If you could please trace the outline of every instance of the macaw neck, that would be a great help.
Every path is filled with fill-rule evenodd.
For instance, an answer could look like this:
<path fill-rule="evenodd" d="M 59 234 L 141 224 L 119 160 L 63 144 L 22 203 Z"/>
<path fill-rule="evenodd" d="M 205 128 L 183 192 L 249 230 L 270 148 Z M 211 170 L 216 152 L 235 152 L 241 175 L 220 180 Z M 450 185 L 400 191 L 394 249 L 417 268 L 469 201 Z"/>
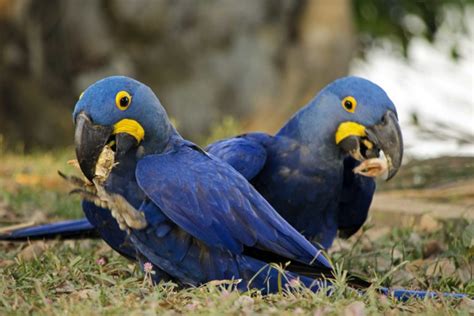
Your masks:
<path fill-rule="evenodd" d="M 181 136 L 171 124 L 165 132 L 161 131 L 162 135 L 154 135 L 154 136 L 144 140 L 142 144 L 143 150 L 143 155 L 158 154 L 164 153 L 170 149 L 175 142 L 179 140 L 183 140 L 182 136 Z"/>
<path fill-rule="evenodd" d="M 315 112 L 314 106 L 308 105 L 296 113 L 280 130 L 276 135 L 290 138 L 305 146 L 317 157 L 324 157 L 328 160 L 343 160 L 344 155 L 340 149 L 336 146 L 334 135 L 336 128 L 330 124 Z"/>

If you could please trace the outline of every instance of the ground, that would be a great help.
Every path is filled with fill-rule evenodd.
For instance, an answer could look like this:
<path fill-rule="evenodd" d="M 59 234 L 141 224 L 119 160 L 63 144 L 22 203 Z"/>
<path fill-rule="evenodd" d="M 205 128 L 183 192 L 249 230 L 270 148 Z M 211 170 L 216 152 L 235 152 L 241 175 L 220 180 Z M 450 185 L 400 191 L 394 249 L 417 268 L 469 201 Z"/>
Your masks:
<path fill-rule="evenodd" d="M 428 314 L 454 314 L 467 315 L 474 312 L 474 303 L 469 300 L 415 300 L 405 303 L 396 302 L 371 290 L 363 296 L 345 287 L 343 275 L 339 277 L 333 295 L 328 296 L 324 293 L 313 293 L 295 284 L 289 289 L 282 289 L 282 293 L 264 297 L 257 292 L 239 293 L 232 290 L 231 285 L 217 282 L 193 289 L 179 289 L 171 283 L 154 286 L 150 284 L 149 277 L 138 270 L 135 265 L 116 254 L 100 240 L 34 242 L 30 244 L 0 243 L 0 314 L 23 314 L 30 313 L 51 315 L 115 314 L 140 314 L 145 313 L 247 314 L 358 315 L 383 313 L 392 314 L 412 312 Z M 474 158 L 445 158 L 426 161 L 414 161 L 403 167 L 402 171 L 392 182 L 380 185 L 369 220 L 361 232 L 347 240 L 337 240 L 329 252 L 334 262 L 339 266 L 366 276 L 377 284 L 449 292 L 462 292 L 474 297 L 474 202 Z M 65 162 L 75 157 L 72 148 L 59 151 L 24 155 L 0 152 L 0 227 L 18 224 L 26 224 L 82 217 L 78 197 L 68 195 L 68 188 L 56 172 L 60 170 L 70 173 L 74 170 Z"/>

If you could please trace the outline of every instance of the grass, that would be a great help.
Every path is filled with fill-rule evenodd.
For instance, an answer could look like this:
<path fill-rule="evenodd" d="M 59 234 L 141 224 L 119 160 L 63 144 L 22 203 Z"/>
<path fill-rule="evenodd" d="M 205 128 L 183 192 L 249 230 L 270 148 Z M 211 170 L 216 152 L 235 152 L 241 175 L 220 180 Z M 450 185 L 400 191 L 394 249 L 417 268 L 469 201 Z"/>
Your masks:
<path fill-rule="evenodd" d="M 172 283 L 152 285 L 147 276 L 137 269 L 136 265 L 119 256 L 99 240 L 36 242 L 29 244 L 0 243 L 0 315 L 39 314 L 43 315 L 136 314 L 239 314 L 334 315 L 393 314 L 416 313 L 431 315 L 467 315 L 474 312 L 474 304 L 468 300 L 458 301 L 445 299 L 431 300 L 412 300 L 406 303 L 400 303 L 371 291 L 362 296 L 346 287 L 343 277 L 338 278 L 333 295 L 327 296 L 324 292 L 314 293 L 296 284 L 279 294 L 263 296 L 257 291 L 238 293 L 228 284 L 215 282 L 198 288 L 180 289 Z M 368 276 L 373 281 L 381 285 L 466 293 L 474 297 L 474 225 L 465 219 L 438 220 L 433 219 L 422 225 L 416 221 L 404 226 L 380 226 L 373 217 L 361 232 L 347 240 L 337 240 L 330 251 L 331 258 L 346 269 Z M 2 226 L 31 220 L 48 221 L 64 218 L 76 218 L 81 216 L 78 197 L 68 195 L 68 189 L 55 172 L 59 169 L 69 173 L 74 171 L 65 162 L 75 156 L 71 148 L 56 152 L 25 155 L 0 153 L 0 222 Z"/>

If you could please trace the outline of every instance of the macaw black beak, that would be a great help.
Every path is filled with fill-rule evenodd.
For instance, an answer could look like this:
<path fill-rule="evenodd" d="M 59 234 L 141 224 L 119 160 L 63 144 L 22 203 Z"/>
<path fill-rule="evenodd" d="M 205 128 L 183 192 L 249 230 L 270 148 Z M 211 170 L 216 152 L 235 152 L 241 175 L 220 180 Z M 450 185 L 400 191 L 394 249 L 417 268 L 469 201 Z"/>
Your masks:
<path fill-rule="evenodd" d="M 122 132 L 115 134 L 117 128 L 117 124 L 114 126 L 105 126 L 94 124 L 88 115 L 82 112 L 76 116 L 75 141 L 75 146 L 76 156 L 80 167 L 83 173 L 91 182 L 94 177 L 97 163 L 100 155 L 105 145 L 115 140 L 115 144 L 112 149 L 115 151 L 115 161 L 119 160 L 120 157 L 127 152 L 134 146 L 138 144 L 137 138 L 127 133 Z"/>
<path fill-rule="evenodd" d="M 113 126 L 104 126 L 93 124 L 88 115 L 81 111 L 76 118 L 75 138 L 75 146 L 76 156 L 80 167 L 84 175 L 85 175 L 91 182 L 95 175 L 96 165 L 100 155 L 104 147 L 107 143 L 113 132 Z"/>
<path fill-rule="evenodd" d="M 374 144 L 375 148 L 382 150 L 387 160 L 388 166 L 388 172 L 387 181 L 393 177 L 398 171 L 402 163 L 403 151 L 403 141 L 400 127 L 395 113 L 389 110 L 384 115 L 380 124 L 377 124 L 366 128 L 367 137 L 370 142 Z"/>

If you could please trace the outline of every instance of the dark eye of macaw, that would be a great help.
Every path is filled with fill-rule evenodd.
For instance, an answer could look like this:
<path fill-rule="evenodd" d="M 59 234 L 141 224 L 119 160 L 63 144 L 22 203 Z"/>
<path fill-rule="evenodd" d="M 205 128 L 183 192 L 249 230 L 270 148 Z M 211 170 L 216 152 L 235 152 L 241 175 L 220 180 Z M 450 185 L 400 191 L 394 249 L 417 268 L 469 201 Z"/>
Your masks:
<path fill-rule="evenodd" d="M 344 109 L 349 112 L 352 113 L 354 113 L 357 106 L 357 102 L 355 98 L 351 96 L 348 96 L 344 98 L 341 103 Z"/>
<path fill-rule="evenodd" d="M 346 101 L 345 101 L 344 105 L 347 110 L 352 110 L 353 106 L 352 102 L 348 100 Z"/>
<path fill-rule="evenodd" d="M 126 110 L 129 106 L 131 102 L 132 98 L 131 96 L 128 92 L 124 91 L 119 91 L 121 92 L 118 92 L 115 99 L 116 103 L 116 105 L 121 111 Z"/>
<path fill-rule="evenodd" d="M 126 97 L 122 97 L 120 100 L 120 106 L 122 107 L 126 107 L 129 103 L 129 98 L 125 96 Z"/>

